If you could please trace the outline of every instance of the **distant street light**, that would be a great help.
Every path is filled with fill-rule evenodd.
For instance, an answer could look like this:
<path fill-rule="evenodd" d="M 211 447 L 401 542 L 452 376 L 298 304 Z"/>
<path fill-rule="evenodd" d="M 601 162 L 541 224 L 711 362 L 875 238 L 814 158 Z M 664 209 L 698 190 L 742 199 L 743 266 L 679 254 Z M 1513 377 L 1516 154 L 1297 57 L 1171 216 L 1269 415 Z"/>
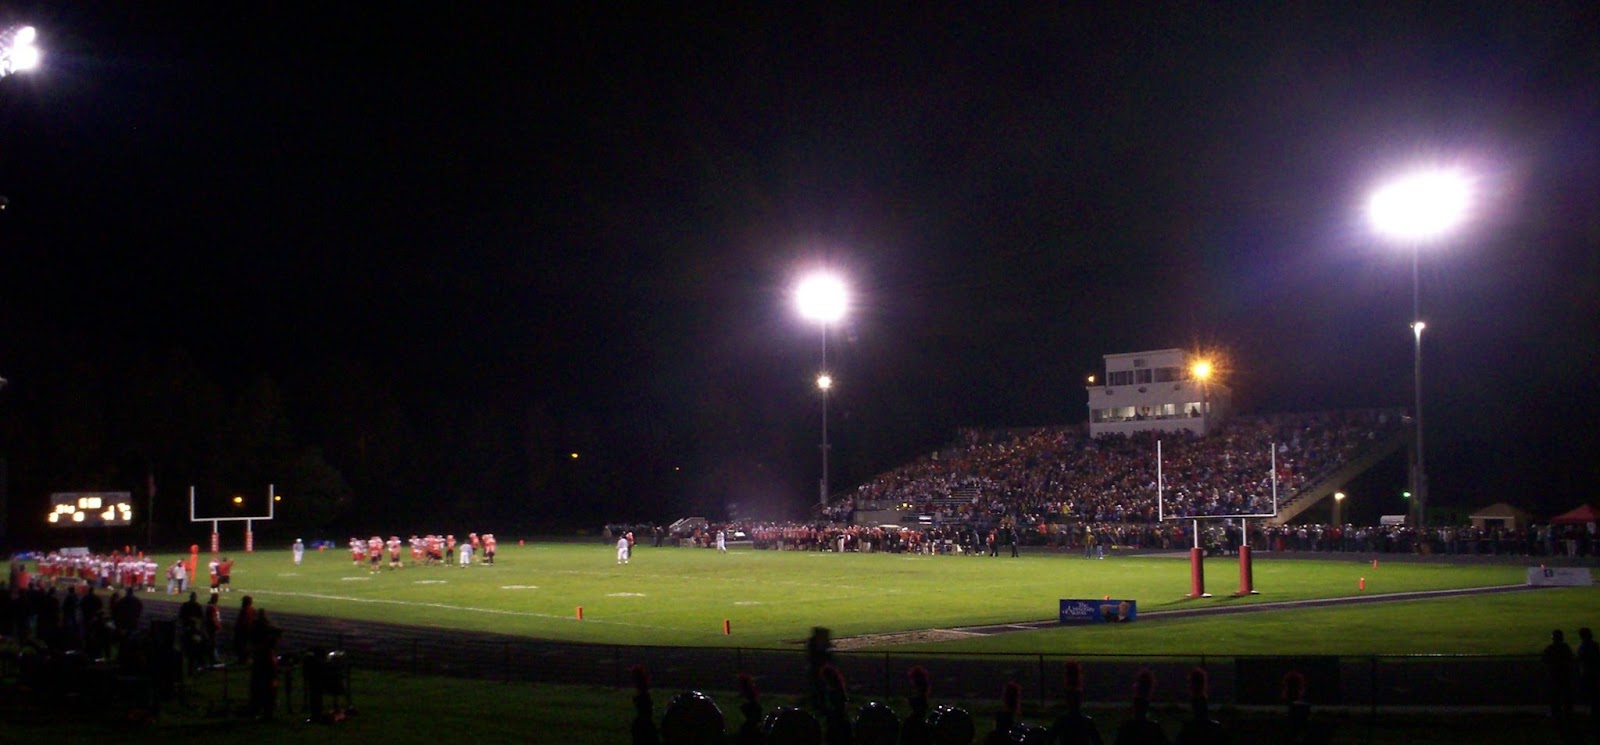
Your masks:
<path fill-rule="evenodd" d="M 819 504 L 826 504 L 829 493 L 829 480 L 828 457 L 829 453 L 827 403 L 833 380 L 827 369 L 827 339 L 828 325 L 842 319 L 848 307 L 848 293 L 842 280 L 837 276 L 830 273 L 816 273 L 803 278 L 795 290 L 796 306 L 802 318 L 819 323 L 822 328 L 822 369 L 817 379 L 817 385 L 822 394 L 822 435 L 821 456 L 822 466 L 819 495 Z"/>
<path fill-rule="evenodd" d="M 1342 501 L 1346 498 L 1346 494 L 1342 492 L 1335 492 L 1333 496 L 1334 501 L 1332 511 L 1332 519 L 1331 524 L 1336 527 L 1342 526 L 1341 515 Z"/>
<path fill-rule="evenodd" d="M 1414 336 L 1414 453 L 1411 477 L 1411 490 L 1416 496 L 1411 505 L 1415 526 L 1419 529 L 1425 527 L 1428 489 L 1425 462 L 1422 396 L 1422 333 L 1426 326 L 1420 315 L 1419 259 L 1422 245 L 1439 240 L 1453 231 L 1466 219 L 1473 199 L 1473 181 L 1460 170 L 1431 168 L 1416 171 L 1390 181 L 1373 193 L 1368 202 L 1368 216 L 1372 226 L 1378 233 L 1397 243 L 1410 246 L 1412 253 L 1413 304 L 1413 321 L 1410 325 Z"/>
<path fill-rule="evenodd" d="M 42 59 L 42 52 L 35 44 L 37 33 L 35 27 L 24 25 L 10 26 L 0 32 L 0 78 L 19 72 L 23 72 L 37 68 Z"/>

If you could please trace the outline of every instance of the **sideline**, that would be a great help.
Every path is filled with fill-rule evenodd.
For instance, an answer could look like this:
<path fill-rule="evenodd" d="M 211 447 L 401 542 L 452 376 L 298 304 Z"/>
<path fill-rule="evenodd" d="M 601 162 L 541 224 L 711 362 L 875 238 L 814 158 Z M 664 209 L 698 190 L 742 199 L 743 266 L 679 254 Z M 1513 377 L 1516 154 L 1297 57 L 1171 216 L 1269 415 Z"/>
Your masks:
<path fill-rule="evenodd" d="M 1410 601 L 1459 596 L 1495 594 L 1546 589 L 1539 586 L 1520 584 L 1350 596 L 1292 601 L 1284 601 L 1163 610 L 1138 613 L 1140 619 L 1170 619 L 1311 608 L 1327 606 L 1354 605 Z M 904 643 L 929 641 L 930 636 L 944 635 L 946 639 L 1034 631 L 1062 626 L 1058 619 L 1035 620 L 865 635 L 835 639 L 834 644 L 842 649 L 858 649 L 892 646 Z"/>

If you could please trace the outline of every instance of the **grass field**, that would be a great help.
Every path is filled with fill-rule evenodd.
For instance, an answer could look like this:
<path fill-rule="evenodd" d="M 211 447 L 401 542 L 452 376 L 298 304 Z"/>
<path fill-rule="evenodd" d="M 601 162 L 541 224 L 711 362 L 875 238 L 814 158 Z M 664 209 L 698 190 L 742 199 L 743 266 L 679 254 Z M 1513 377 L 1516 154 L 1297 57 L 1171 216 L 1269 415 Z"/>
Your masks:
<path fill-rule="evenodd" d="M 1189 566 L 1182 558 L 1118 556 L 1093 562 L 1074 555 L 1039 553 L 1010 558 L 754 551 L 743 547 L 723 555 L 700 549 L 639 547 L 630 565 L 617 566 L 612 546 L 596 544 L 548 543 L 503 546 L 497 566 L 419 567 L 373 573 L 353 567 L 345 551 L 311 552 L 297 568 L 285 550 L 236 555 L 235 586 L 266 609 L 423 625 L 486 630 L 581 642 L 707 646 L 790 646 L 815 625 L 831 627 L 836 637 L 1054 618 L 1059 597 L 1137 599 L 1140 612 L 1411 591 L 1521 584 L 1526 574 L 1521 566 L 1383 563 L 1378 569 L 1357 560 L 1256 559 L 1256 597 L 1225 597 L 1238 583 L 1234 559 L 1208 561 L 1215 598 L 1188 600 Z M 1061 628 L 921 647 L 942 650 L 1094 653 L 1113 645 L 1120 653 L 1194 653 L 1202 642 L 1207 653 L 1248 654 L 1281 650 L 1288 641 L 1305 653 L 1524 653 L 1536 648 L 1552 628 L 1600 624 L 1600 590 L 1584 588 L 1340 608 L 1302 609 L 1219 618 L 1155 619 L 1115 627 Z M 733 635 L 723 635 L 723 620 L 730 622 Z"/>

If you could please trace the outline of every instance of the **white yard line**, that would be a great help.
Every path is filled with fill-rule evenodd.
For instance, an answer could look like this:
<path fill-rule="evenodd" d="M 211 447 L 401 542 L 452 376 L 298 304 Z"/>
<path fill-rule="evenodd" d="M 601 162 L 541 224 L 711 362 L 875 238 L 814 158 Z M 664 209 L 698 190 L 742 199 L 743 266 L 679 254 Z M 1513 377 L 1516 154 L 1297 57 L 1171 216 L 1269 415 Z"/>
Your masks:
<path fill-rule="evenodd" d="M 613 625 L 674 631 L 688 631 L 677 627 L 646 624 L 641 624 L 590 618 L 579 621 L 575 616 L 456 605 L 442 603 L 409 601 L 381 598 L 360 598 L 319 593 L 260 590 L 252 590 L 250 594 L 264 596 L 282 596 L 361 603 L 415 607 L 422 607 L 454 611 L 469 611 L 500 615 L 536 618 L 575 622 Z"/>

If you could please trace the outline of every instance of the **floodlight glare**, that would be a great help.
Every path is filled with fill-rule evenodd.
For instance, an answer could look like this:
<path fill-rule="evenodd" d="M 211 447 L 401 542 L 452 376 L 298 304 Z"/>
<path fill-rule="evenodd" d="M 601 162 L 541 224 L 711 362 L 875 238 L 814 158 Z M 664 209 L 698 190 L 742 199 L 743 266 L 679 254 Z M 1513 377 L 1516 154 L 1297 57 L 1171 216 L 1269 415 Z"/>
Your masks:
<path fill-rule="evenodd" d="M 817 384 L 818 388 L 824 391 L 830 390 L 833 382 L 831 376 L 824 374 L 820 374 L 817 379 Z"/>
<path fill-rule="evenodd" d="M 35 69 L 42 61 L 42 51 L 34 45 L 37 35 L 36 29 L 31 26 L 14 26 L 0 32 L 0 79 L 10 74 Z"/>
<path fill-rule="evenodd" d="M 1192 365 L 1191 372 L 1196 379 L 1203 381 L 1209 379 L 1213 371 L 1211 363 L 1205 360 L 1201 360 L 1196 362 Z"/>
<path fill-rule="evenodd" d="M 813 274 L 802 280 L 798 286 L 795 294 L 798 310 L 803 318 L 825 324 L 835 323 L 844 316 L 847 305 L 847 293 L 843 282 L 836 276 L 828 274 Z"/>
<path fill-rule="evenodd" d="M 1463 172 L 1451 169 L 1436 169 L 1416 172 L 1394 180 L 1374 192 L 1368 201 L 1368 216 L 1374 228 L 1383 234 L 1402 241 L 1425 241 L 1448 233 L 1464 220 L 1472 200 L 1472 182 Z"/>

